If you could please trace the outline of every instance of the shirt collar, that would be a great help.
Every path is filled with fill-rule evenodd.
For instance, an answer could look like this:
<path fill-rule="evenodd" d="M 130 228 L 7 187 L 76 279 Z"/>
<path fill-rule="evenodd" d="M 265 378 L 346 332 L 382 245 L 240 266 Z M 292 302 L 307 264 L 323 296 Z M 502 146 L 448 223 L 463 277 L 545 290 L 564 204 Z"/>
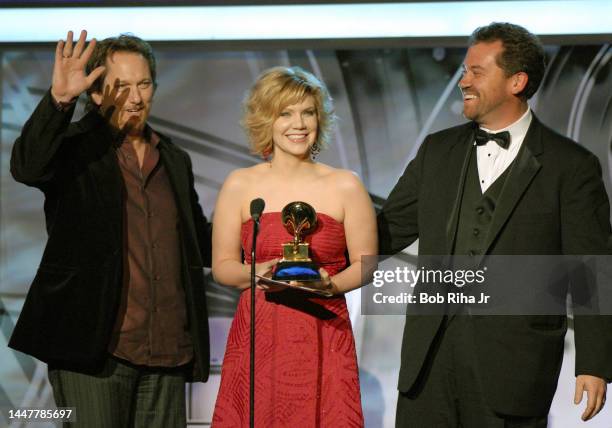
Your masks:
<path fill-rule="evenodd" d="M 479 127 L 487 132 L 492 133 L 497 133 L 507 131 L 510 133 L 510 146 L 512 146 L 513 142 L 520 141 L 524 138 L 530 125 L 533 115 L 529 106 L 526 111 L 518 120 L 504 128 L 497 130 L 493 131 L 483 127 Z"/>
<path fill-rule="evenodd" d="M 147 124 L 145 124 L 145 127 L 143 132 L 145 140 L 150 143 L 153 148 L 157 148 L 158 145 L 160 141 L 160 138 L 158 134 L 153 131 L 151 127 Z M 121 143 L 121 145 L 122 145 L 128 142 L 128 138 L 124 137 Z"/>

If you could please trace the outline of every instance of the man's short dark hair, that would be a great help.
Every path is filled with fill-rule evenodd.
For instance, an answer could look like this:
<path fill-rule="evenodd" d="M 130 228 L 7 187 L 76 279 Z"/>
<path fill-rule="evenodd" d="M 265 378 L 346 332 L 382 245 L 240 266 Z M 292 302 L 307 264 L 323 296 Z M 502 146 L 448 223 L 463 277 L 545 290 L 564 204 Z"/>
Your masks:
<path fill-rule="evenodd" d="M 469 41 L 470 46 L 479 43 L 490 43 L 500 40 L 503 45 L 504 51 L 496 60 L 498 66 L 503 69 L 507 76 L 520 72 L 525 72 L 528 76 L 528 82 L 524 90 L 519 95 L 527 99 L 531 98 L 540 86 L 545 70 L 545 55 L 543 47 L 539 39 L 523 27 L 515 24 L 494 22 L 489 25 L 477 28 L 471 35 Z"/>
<path fill-rule="evenodd" d="M 156 73 L 156 60 L 152 48 L 147 42 L 136 36 L 129 34 L 121 34 L 120 36 L 107 38 L 97 43 L 93 52 L 87 63 L 86 68 L 87 75 L 96 68 L 106 64 L 106 59 L 116 52 L 129 52 L 139 54 L 143 56 L 148 64 L 154 87 L 157 88 Z M 106 71 L 97 79 L 87 91 L 88 97 L 86 108 L 88 110 L 93 108 L 97 108 L 91 97 L 91 93 L 95 92 L 99 93 L 103 93 L 103 83 L 106 75 Z"/>

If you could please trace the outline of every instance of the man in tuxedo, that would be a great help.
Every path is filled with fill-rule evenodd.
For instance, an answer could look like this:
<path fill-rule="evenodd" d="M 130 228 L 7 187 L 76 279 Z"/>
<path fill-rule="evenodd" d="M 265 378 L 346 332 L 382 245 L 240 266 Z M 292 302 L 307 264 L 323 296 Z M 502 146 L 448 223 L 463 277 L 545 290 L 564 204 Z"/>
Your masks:
<path fill-rule="evenodd" d="M 603 184 L 598 159 L 586 149 L 542 124 L 530 109 L 527 101 L 537 90 L 545 72 L 544 51 L 538 39 L 522 27 L 507 23 L 493 23 L 475 30 L 471 37 L 459 86 L 463 96 L 463 114 L 473 122 L 429 134 L 389 196 L 378 217 L 380 253 L 388 255 L 396 253 L 418 239 L 420 255 L 464 255 L 478 260 L 490 255 L 577 255 L 610 254 L 609 201 Z M 402 345 L 396 427 L 545 427 L 560 370 L 567 323 L 565 315 L 477 316 L 461 315 L 407 315 Z M 612 378 L 612 322 L 605 316 L 574 316 L 576 344 L 576 405 L 586 391 L 588 398 L 582 419 L 587 420 L 596 415 L 604 404 L 607 384 Z"/>
<path fill-rule="evenodd" d="M 48 240 L 41 262 L 10 341 L 10 346 L 46 362 L 57 406 L 74 407 L 77 424 L 84 427 L 181 427 L 186 425 L 185 381 L 206 381 L 209 370 L 209 341 L 203 265 L 210 265 L 210 237 L 195 189 L 191 162 L 188 154 L 146 124 L 156 86 L 156 63 L 150 45 L 135 36 L 124 35 L 86 44 L 85 30 L 75 44 L 71 33 L 57 45 L 51 86 L 23 128 L 12 150 L 11 171 L 16 180 L 43 191 Z M 77 98 L 86 90 L 89 99 L 83 119 L 71 124 Z"/>

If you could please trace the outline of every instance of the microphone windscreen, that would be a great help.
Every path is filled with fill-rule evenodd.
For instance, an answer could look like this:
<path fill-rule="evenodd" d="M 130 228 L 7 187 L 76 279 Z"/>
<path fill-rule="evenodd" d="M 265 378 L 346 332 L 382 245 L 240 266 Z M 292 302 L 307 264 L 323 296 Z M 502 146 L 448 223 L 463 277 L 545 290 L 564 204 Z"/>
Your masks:
<path fill-rule="evenodd" d="M 255 198 L 257 199 L 252 200 L 250 204 L 250 211 L 251 217 L 254 221 L 258 221 L 265 207 L 265 203 L 263 199 L 259 198 Z"/>

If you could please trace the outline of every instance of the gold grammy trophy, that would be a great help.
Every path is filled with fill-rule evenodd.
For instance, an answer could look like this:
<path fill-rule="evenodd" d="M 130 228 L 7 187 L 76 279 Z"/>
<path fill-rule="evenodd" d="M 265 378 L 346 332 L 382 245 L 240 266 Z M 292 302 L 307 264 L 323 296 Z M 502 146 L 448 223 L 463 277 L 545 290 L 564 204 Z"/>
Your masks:
<path fill-rule="evenodd" d="M 304 241 L 304 237 L 314 231 L 317 225 L 317 218 L 316 213 L 313 207 L 305 202 L 297 201 L 288 204 L 284 207 L 281 213 L 282 223 L 289 233 L 293 235 L 293 241 L 283 244 L 283 257 L 277 265 L 272 278 L 273 280 L 286 282 L 295 281 L 299 282 L 303 287 L 308 287 L 308 282 L 317 281 L 321 280 L 318 266 L 311 260 L 309 252 L 309 244 Z"/>

